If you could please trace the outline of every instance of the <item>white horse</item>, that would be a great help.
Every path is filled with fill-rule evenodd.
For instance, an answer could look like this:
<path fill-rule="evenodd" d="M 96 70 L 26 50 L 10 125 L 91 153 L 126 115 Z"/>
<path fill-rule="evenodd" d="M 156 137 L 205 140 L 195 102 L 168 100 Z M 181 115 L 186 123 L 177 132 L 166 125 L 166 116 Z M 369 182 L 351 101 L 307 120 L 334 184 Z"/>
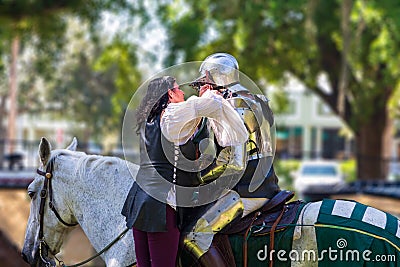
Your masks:
<path fill-rule="evenodd" d="M 28 188 L 28 192 L 32 198 L 31 211 L 26 232 L 23 254 L 24 259 L 33 266 L 55 266 L 55 260 L 47 252 L 55 256 L 59 251 L 65 236 L 72 228 L 64 225 L 48 207 L 48 202 L 43 209 L 43 218 L 39 215 L 41 201 L 40 192 L 45 182 L 45 170 L 51 170 L 52 196 L 47 196 L 47 203 L 51 198 L 60 217 L 67 223 L 79 223 L 95 249 L 99 252 L 125 229 L 125 219 L 120 213 L 123 204 L 136 174 L 130 173 L 129 169 L 137 171 L 138 166 L 116 158 L 90 155 L 80 152 L 74 152 L 77 144 L 76 138 L 67 149 L 51 151 L 49 142 L 43 138 L 39 147 L 39 153 L 42 165 L 38 174 Z M 388 266 L 396 266 L 393 257 L 400 260 L 400 221 L 391 215 L 353 201 L 337 200 L 325 200 L 317 202 L 305 204 L 299 212 L 296 220 L 284 230 L 276 233 L 274 250 L 268 251 L 266 235 L 257 235 L 256 227 L 247 242 L 251 243 L 247 257 L 248 266 L 266 266 L 269 260 L 288 262 L 285 266 L 323 266 L 326 262 L 344 265 L 349 264 L 348 257 L 353 257 L 352 266 L 363 266 L 369 259 L 373 267 L 375 253 L 385 253 L 385 257 L 392 256 Z M 108 266 L 128 266 L 135 262 L 134 244 L 131 230 L 123 238 L 105 252 L 102 256 Z M 241 245 L 232 248 L 237 262 L 243 257 Z M 43 242 L 48 246 L 40 245 L 40 220 L 43 224 Z M 355 256 L 364 257 L 357 263 L 353 261 Z M 240 235 L 238 240 L 244 240 Z M 336 259 L 328 258 L 332 256 Z"/>
<path fill-rule="evenodd" d="M 40 169 L 45 172 L 47 164 L 53 160 L 54 164 L 52 183 L 52 195 L 55 208 L 62 219 L 69 224 L 78 223 L 85 233 L 96 251 L 102 250 L 125 229 L 125 218 L 120 213 L 127 194 L 134 180 L 129 170 L 137 170 L 137 166 L 127 167 L 130 163 L 114 157 L 106 157 L 94 155 L 87 155 L 82 152 L 75 152 L 78 143 L 75 138 L 67 149 L 55 150 L 51 151 L 50 143 L 43 137 L 39 147 L 39 154 L 42 165 Z M 38 174 L 28 188 L 28 194 L 32 197 L 30 215 L 28 221 L 22 254 L 24 258 L 31 266 L 35 266 L 41 257 L 55 267 L 55 260 L 45 257 L 46 252 L 40 250 L 40 243 L 38 239 L 40 224 L 39 212 L 41 199 L 40 193 L 46 178 Z M 48 246 L 48 251 L 55 256 L 60 250 L 64 237 L 70 232 L 73 227 L 65 226 L 48 207 L 49 197 L 48 195 L 44 210 L 43 223 L 43 231 L 44 239 Z M 133 265 L 136 261 L 133 237 L 131 229 L 122 239 L 101 255 L 107 265 L 115 267 Z M 47 266 L 41 259 L 39 265 Z"/>

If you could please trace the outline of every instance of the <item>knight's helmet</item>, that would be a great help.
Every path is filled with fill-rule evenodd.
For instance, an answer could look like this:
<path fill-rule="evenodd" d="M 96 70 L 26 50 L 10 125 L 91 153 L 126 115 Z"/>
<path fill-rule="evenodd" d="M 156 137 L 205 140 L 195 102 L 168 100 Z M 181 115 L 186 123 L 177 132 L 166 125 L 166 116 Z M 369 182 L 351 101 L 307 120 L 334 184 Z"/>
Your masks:
<path fill-rule="evenodd" d="M 219 86 L 230 86 L 239 83 L 239 66 L 237 60 L 231 55 L 227 53 L 216 53 L 207 57 L 203 62 L 200 67 L 199 71 L 201 74 L 200 78 L 205 77 L 208 75 L 211 80 Z"/>

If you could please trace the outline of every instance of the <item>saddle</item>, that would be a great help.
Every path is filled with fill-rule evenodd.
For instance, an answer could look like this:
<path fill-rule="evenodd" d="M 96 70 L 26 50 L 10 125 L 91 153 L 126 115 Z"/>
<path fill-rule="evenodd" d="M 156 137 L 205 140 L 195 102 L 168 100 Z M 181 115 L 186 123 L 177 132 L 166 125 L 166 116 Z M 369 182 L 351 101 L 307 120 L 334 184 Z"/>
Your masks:
<path fill-rule="evenodd" d="M 285 205 L 289 200 L 293 198 L 294 193 L 290 191 L 282 190 L 271 199 L 262 207 L 258 210 L 254 211 L 243 218 L 239 218 L 235 220 L 225 227 L 220 233 L 228 235 L 233 234 L 237 234 L 244 235 L 248 229 L 254 226 L 261 227 L 261 230 L 256 230 L 258 235 L 267 234 L 271 231 L 271 227 L 273 223 L 277 220 L 282 210 L 285 210 L 285 215 L 280 219 L 280 223 L 275 230 L 283 228 L 283 224 L 287 224 L 291 222 L 296 215 L 296 209 L 290 206 L 294 205 Z"/>
<path fill-rule="evenodd" d="M 214 237 L 213 242 L 208 252 L 199 259 L 198 265 L 192 265 L 194 266 L 209 267 L 207 266 L 220 267 L 235 267 L 236 265 L 235 260 L 228 236 L 231 235 L 242 235 L 244 239 L 243 252 L 245 266 L 247 266 L 247 237 L 249 234 L 254 235 L 263 235 L 270 234 L 271 244 L 273 244 L 274 234 L 275 231 L 286 228 L 288 224 L 292 223 L 296 217 L 298 209 L 302 203 L 301 201 L 297 201 L 286 204 L 289 200 L 293 198 L 294 192 L 283 190 L 278 193 L 261 208 L 249 214 L 243 218 L 237 218 L 225 227 Z"/>

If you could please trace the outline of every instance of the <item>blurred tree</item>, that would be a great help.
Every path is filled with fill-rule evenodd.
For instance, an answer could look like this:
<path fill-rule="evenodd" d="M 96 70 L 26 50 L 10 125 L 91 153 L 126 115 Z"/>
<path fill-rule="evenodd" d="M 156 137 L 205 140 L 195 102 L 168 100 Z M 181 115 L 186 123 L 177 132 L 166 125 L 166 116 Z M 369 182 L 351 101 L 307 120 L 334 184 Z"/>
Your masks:
<path fill-rule="evenodd" d="M 96 60 L 93 66 L 95 71 L 102 73 L 112 72 L 113 83 L 116 88 L 111 99 L 112 108 L 114 116 L 113 125 L 121 126 L 117 129 L 122 129 L 121 119 L 128 105 L 133 93 L 139 86 L 142 78 L 137 66 L 138 64 L 138 60 L 136 56 L 136 46 L 117 37 L 111 44 L 106 47 L 100 56 Z M 116 118 L 119 121 L 115 121 Z"/>
<path fill-rule="evenodd" d="M 167 65 L 175 63 L 178 55 L 186 60 L 203 60 L 208 54 L 220 51 L 226 51 L 237 57 L 241 68 L 247 75 L 255 80 L 272 82 L 284 79 L 288 73 L 297 78 L 326 102 L 336 114 L 346 122 L 355 134 L 357 153 L 357 171 L 359 179 L 384 179 L 387 175 L 387 167 L 390 146 L 388 141 L 392 135 L 392 119 L 388 111 L 388 103 L 400 81 L 400 31 L 400 1 L 358 0 L 287 0 L 254 1 L 236 0 L 232 1 L 182 0 L 159 6 L 159 13 L 167 28 L 170 39 L 170 52 Z M 329 90 L 324 89 L 318 81 L 322 74 L 328 78 Z"/>
<path fill-rule="evenodd" d="M 99 43 L 94 44 L 85 39 L 85 34 L 76 34 L 85 32 L 81 24 L 74 24 L 75 37 L 69 40 L 69 45 L 65 47 L 63 63 L 52 76 L 57 78 L 54 83 L 48 83 L 47 95 L 53 112 L 63 118 L 70 118 L 77 123 L 85 122 L 87 126 L 83 140 L 87 142 L 89 138 L 99 139 L 104 133 L 119 133 L 123 115 L 134 90 L 138 87 L 141 80 L 141 75 L 137 68 L 136 50 L 134 45 L 117 36 L 109 43 L 105 44 Z"/>
<path fill-rule="evenodd" d="M 143 7 L 127 0 L 91 0 L 49 1 L 41 0 L 35 1 L 21 0 L 19 1 L 3 1 L 0 5 L 0 53 L 1 57 L 0 66 L 1 73 L 9 71 L 10 85 L 9 90 L 0 90 L 0 113 L 2 120 L 8 111 L 8 135 L 10 139 L 15 139 L 15 119 L 17 115 L 17 90 L 23 90 L 28 93 L 19 98 L 21 104 L 28 104 L 19 108 L 23 110 L 48 108 L 48 105 L 43 104 L 42 94 L 33 93 L 34 82 L 41 78 L 48 83 L 54 82 L 55 69 L 60 66 L 63 49 L 67 41 L 65 35 L 69 16 L 79 18 L 82 24 L 87 24 L 90 30 L 88 34 L 93 42 L 98 41 L 96 33 L 98 24 L 102 19 L 105 11 L 124 13 L 128 18 Z M 17 73 L 19 56 L 28 50 L 32 54 L 31 59 L 25 66 L 30 72 L 26 72 L 25 83 L 19 88 Z M 0 129 L 0 140 L 4 139 L 6 132 Z M 5 109 L 5 103 L 8 99 L 10 104 L 8 110 Z M 81 62 L 83 69 L 85 63 L 83 58 Z M 85 114 L 90 117 L 90 112 Z M 0 127 L 4 127 L 2 121 Z"/>

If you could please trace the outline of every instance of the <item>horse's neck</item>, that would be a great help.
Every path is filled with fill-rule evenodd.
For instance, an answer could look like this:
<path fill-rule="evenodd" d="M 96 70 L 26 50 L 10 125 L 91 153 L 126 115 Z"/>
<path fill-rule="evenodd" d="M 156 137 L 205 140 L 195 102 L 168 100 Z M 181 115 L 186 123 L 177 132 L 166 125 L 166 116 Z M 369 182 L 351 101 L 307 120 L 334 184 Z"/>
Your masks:
<path fill-rule="evenodd" d="M 78 175 L 70 175 L 69 204 L 75 216 L 83 230 L 94 247 L 98 251 L 102 249 L 125 229 L 125 219 L 121 214 L 122 207 L 128 192 L 133 182 L 133 179 L 125 162 L 117 159 L 113 162 L 104 162 L 92 171 L 91 162 L 82 176 Z"/>

